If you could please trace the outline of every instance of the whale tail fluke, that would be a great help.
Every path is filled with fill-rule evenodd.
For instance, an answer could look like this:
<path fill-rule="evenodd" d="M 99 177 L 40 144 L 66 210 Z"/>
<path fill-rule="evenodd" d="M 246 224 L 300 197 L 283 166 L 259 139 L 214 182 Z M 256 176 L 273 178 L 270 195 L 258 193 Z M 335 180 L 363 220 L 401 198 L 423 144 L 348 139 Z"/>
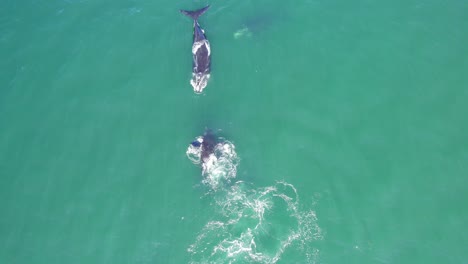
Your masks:
<path fill-rule="evenodd" d="M 207 8 L 208 10 L 210 6 L 209 5 L 207 6 L 197 10 L 193 11 L 180 10 L 181 13 L 185 14 L 185 15 L 190 17 L 194 20 L 196 21 L 202 14 L 206 12 Z"/>

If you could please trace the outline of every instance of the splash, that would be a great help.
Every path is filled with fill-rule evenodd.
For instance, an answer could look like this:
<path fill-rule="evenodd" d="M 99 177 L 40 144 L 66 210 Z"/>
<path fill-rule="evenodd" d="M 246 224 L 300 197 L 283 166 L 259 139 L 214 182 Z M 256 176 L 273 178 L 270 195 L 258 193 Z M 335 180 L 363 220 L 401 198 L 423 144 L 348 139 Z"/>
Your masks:
<path fill-rule="evenodd" d="M 191 84 L 193 88 L 195 93 L 198 94 L 202 93 L 203 89 L 206 88 L 207 85 L 210 78 L 210 74 L 198 73 L 192 73 L 192 77 L 190 81 L 190 85 Z"/>
<path fill-rule="evenodd" d="M 237 182 L 222 194 L 214 197 L 217 210 L 216 220 L 208 222 L 198 236 L 195 243 L 189 246 L 188 251 L 191 255 L 192 263 L 277 263 L 288 248 L 302 252 L 306 257 L 308 263 L 314 263 L 318 257 L 318 251 L 312 247 L 311 242 L 322 239 L 322 232 L 317 222 L 317 218 L 314 211 L 301 210 L 299 202 L 299 197 L 294 186 L 285 182 L 278 182 L 274 185 L 262 188 L 255 188 L 243 182 Z"/>
<path fill-rule="evenodd" d="M 219 143 L 215 146 L 213 154 L 212 152 L 206 161 L 202 162 L 201 156 L 202 148 L 193 146 L 191 143 L 186 152 L 187 157 L 195 164 L 201 165 L 203 178 L 202 183 L 208 186 L 213 190 L 217 190 L 222 186 L 231 182 L 232 179 L 236 177 L 238 162 L 239 164 L 239 159 L 235 150 L 234 144 L 222 138 L 218 138 Z M 200 141 L 202 137 L 197 137 L 196 141 Z"/>
<path fill-rule="evenodd" d="M 202 165 L 203 183 L 211 188 L 206 197 L 212 199 L 215 213 L 210 220 L 199 233 L 194 243 L 187 248 L 191 258 L 190 263 L 276 263 L 282 258 L 284 253 L 289 251 L 296 255 L 300 254 L 304 256 L 304 263 L 314 263 L 318 261 L 319 253 L 318 249 L 314 248 L 314 241 L 320 241 L 323 237 L 315 211 L 308 209 L 304 209 L 300 203 L 298 191 L 292 184 L 282 181 L 266 187 L 256 187 L 241 180 L 231 184 L 231 180 L 235 178 L 239 161 L 236 153 L 234 144 L 221 138 L 212 153 L 204 162 L 201 157 L 202 148 L 190 145 L 187 150 L 187 157 L 195 164 Z M 202 137 L 195 139 L 201 142 Z"/>

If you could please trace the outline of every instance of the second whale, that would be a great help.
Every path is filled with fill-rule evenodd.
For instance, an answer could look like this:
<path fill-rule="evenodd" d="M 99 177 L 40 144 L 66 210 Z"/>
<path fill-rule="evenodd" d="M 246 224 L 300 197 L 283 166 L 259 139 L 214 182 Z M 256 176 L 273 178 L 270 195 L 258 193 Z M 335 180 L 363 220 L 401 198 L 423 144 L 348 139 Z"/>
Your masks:
<path fill-rule="evenodd" d="M 210 68 L 211 64 L 210 53 L 211 53 L 210 44 L 205 35 L 204 30 L 200 26 L 198 22 L 198 18 L 210 7 L 206 5 L 206 7 L 193 11 L 180 10 L 180 12 L 192 18 L 194 22 L 193 26 L 194 30 L 193 35 L 193 43 L 192 47 L 193 61 L 192 78 L 190 82 L 196 94 L 197 93 L 201 93 L 208 83 L 210 76 Z"/>

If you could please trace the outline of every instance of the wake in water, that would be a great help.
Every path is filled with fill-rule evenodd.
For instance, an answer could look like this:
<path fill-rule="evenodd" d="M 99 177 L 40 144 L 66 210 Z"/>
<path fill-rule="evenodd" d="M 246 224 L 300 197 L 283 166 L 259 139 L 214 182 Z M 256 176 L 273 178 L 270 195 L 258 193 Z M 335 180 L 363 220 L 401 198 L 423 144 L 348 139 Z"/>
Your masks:
<path fill-rule="evenodd" d="M 222 138 L 216 138 L 211 131 L 207 131 L 204 135 L 196 138 L 189 146 L 186 152 L 187 156 L 194 164 L 201 165 L 202 169 L 203 183 L 209 186 L 212 190 L 216 190 L 225 184 L 230 183 L 231 179 L 236 178 L 237 167 L 239 160 L 235 151 L 235 146 L 230 142 Z"/>
<path fill-rule="evenodd" d="M 236 176 L 237 167 L 239 160 L 236 153 L 234 144 L 222 138 L 217 138 L 213 141 L 204 134 L 189 145 L 186 154 L 191 161 L 202 166 L 203 183 L 210 188 L 209 194 L 213 200 L 213 205 L 216 213 L 211 220 L 206 224 L 197 237 L 195 242 L 189 246 L 188 251 L 191 255 L 191 263 L 277 263 L 287 251 L 297 256 L 303 254 L 305 263 L 316 263 L 319 255 L 319 250 L 313 247 L 313 242 L 322 238 L 322 233 L 315 212 L 303 209 L 299 201 L 299 196 L 295 187 L 287 182 L 278 182 L 271 186 L 258 188 L 242 181 L 231 183 Z M 210 149 L 210 144 L 206 144 L 207 139 L 214 147 Z M 211 152 L 206 153 L 207 149 Z"/>

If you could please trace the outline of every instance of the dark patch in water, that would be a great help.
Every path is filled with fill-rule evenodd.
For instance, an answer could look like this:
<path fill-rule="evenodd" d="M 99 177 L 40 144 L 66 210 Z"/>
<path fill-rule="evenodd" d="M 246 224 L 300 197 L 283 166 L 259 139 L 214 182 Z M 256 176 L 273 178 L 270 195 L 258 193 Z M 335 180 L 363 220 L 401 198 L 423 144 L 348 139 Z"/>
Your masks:
<path fill-rule="evenodd" d="M 268 14 L 264 13 L 266 14 L 261 14 L 249 17 L 244 20 L 243 25 L 244 27 L 248 28 L 251 33 L 256 34 L 260 32 L 265 31 L 273 27 L 276 17 L 272 14 Z"/>

